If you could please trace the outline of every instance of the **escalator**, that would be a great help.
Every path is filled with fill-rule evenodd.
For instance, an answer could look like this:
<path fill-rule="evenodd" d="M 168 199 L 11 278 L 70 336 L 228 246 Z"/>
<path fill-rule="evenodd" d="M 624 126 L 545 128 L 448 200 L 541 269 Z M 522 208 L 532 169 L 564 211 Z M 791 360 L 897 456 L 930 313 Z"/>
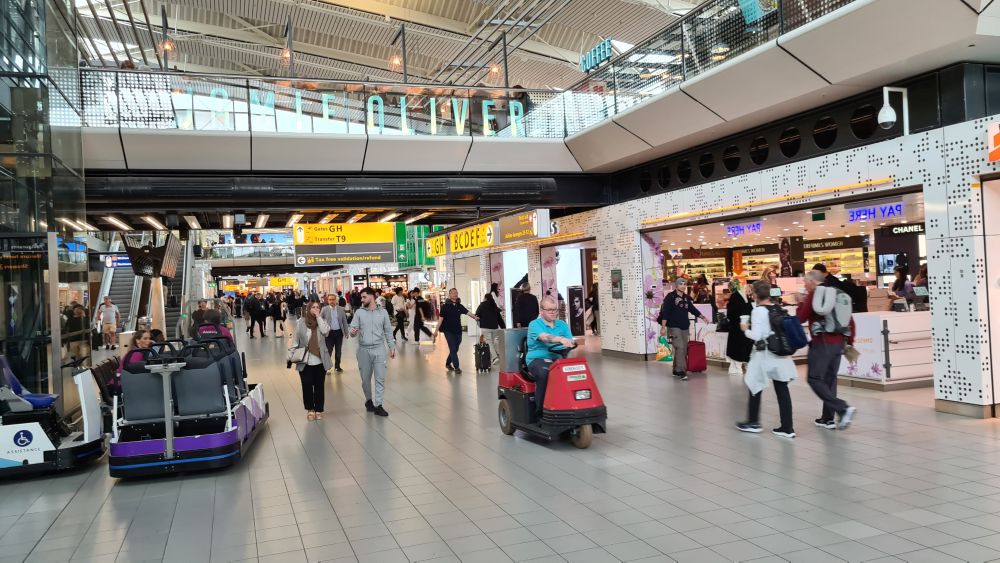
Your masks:
<path fill-rule="evenodd" d="M 125 324 L 125 330 L 131 330 L 130 326 L 135 320 L 130 318 L 134 289 L 137 279 L 131 268 L 118 267 L 113 269 L 112 279 L 108 293 L 112 302 L 118 307 L 122 320 Z"/>
<path fill-rule="evenodd" d="M 178 323 L 181 313 L 181 309 L 184 301 L 183 296 L 185 284 L 184 285 L 185 272 L 188 265 L 187 248 L 182 254 L 181 263 L 178 264 L 176 277 L 172 279 L 169 283 L 164 282 L 164 319 L 165 331 L 168 338 L 180 338 L 183 336 L 178 329 Z"/>

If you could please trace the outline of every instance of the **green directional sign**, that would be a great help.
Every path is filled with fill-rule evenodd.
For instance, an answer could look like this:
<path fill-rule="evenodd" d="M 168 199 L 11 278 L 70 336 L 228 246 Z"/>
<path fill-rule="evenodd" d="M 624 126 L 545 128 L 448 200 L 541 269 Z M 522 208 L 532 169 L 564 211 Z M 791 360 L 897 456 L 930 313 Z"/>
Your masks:
<path fill-rule="evenodd" d="M 432 232 L 444 229 L 444 226 L 413 225 L 404 225 L 400 223 L 397 227 L 396 234 L 396 260 L 400 269 L 434 265 L 434 258 L 427 256 L 425 242 Z"/>

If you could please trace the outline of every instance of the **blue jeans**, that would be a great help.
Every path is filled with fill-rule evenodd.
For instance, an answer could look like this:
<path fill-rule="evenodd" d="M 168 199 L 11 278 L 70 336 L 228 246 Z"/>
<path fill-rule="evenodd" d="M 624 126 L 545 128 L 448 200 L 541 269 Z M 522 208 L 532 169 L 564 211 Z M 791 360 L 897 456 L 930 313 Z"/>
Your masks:
<path fill-rule="evenodd" d="M 460 333 L 445 332 L 444 335 L 448 344 L 449 352 L 446 362 L 446 366 L 451 366 L 456 369 L 459 369 L 459 364 L 458 351 L 462 338 L 462 334 Z"/>
<path fill-rule="evenodd" d="M 536 409 L 540 417 L 543 410 L 545 395 L 547 387 L 547 381 L 549 373 L 553 360 L 541 358 L 536 358 L 527 367 L 534 378 L 536 387 L 535 391 Z"/>

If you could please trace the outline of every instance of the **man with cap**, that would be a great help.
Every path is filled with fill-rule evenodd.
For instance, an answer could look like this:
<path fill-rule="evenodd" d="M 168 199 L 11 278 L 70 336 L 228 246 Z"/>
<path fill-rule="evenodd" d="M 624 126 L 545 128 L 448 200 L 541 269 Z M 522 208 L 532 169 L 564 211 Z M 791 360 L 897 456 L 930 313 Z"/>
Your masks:
<path fill-rule="evenodd" d="M 825 279 L 822 283 L 825 285 L 837 288 L 843 291 L 849 295 L 852 295 L 852 289 L 847 286 L 847 284 L 832 274 L 828 272 L 827 267 L 821 263 L 816 263 L 812 269 L 824 273 Z"/>
<path fill-rule="evenodd" d="M 668 335 L 673 347 L 673 375 L 687 381 L 687 348 L 689 339 L 690 321 L 689 315 L 693 315 L 707 324 L 708 320 L 695 306 L 693 301 L 687 293 L 687 282 L 686 278 L 678 277 L 675 282 L 675 289 L 665 296 L 659 314 L 658 321 L 661 325 L 661 335 Z"/>

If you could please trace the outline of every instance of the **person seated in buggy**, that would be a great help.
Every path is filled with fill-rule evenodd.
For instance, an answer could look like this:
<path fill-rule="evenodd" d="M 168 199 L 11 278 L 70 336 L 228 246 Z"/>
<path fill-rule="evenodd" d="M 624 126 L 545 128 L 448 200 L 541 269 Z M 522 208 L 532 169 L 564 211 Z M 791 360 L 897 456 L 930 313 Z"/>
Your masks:
<path fill-rule="evenodd" d="M 221 336 L 226 338 L 231 342 L 235 344 L 234 338 L 231 332 L 222 322 L 222 313 L 216 309 L 210 309 L 205 312 L 202 324 L 196 327 L 196 338 L 208 336 Z"/>
<path fill-rule="evenodd" d="M 540 316 L 531 322 L 528 326 L 526 353 L 525 362 L 529 372 L 535 382 L 535 390 L 536 406 L 540 419 L 542 413 L 549 372 L 552 362 L 562 356 L 557 350 L 553 350 L 554 345 L 560 345 L 568 349 L 574 347 L 571 330 L 566 322 L 558 319 L 558 303 L 554 297 L 548 296 L 542 299 Z"/>

